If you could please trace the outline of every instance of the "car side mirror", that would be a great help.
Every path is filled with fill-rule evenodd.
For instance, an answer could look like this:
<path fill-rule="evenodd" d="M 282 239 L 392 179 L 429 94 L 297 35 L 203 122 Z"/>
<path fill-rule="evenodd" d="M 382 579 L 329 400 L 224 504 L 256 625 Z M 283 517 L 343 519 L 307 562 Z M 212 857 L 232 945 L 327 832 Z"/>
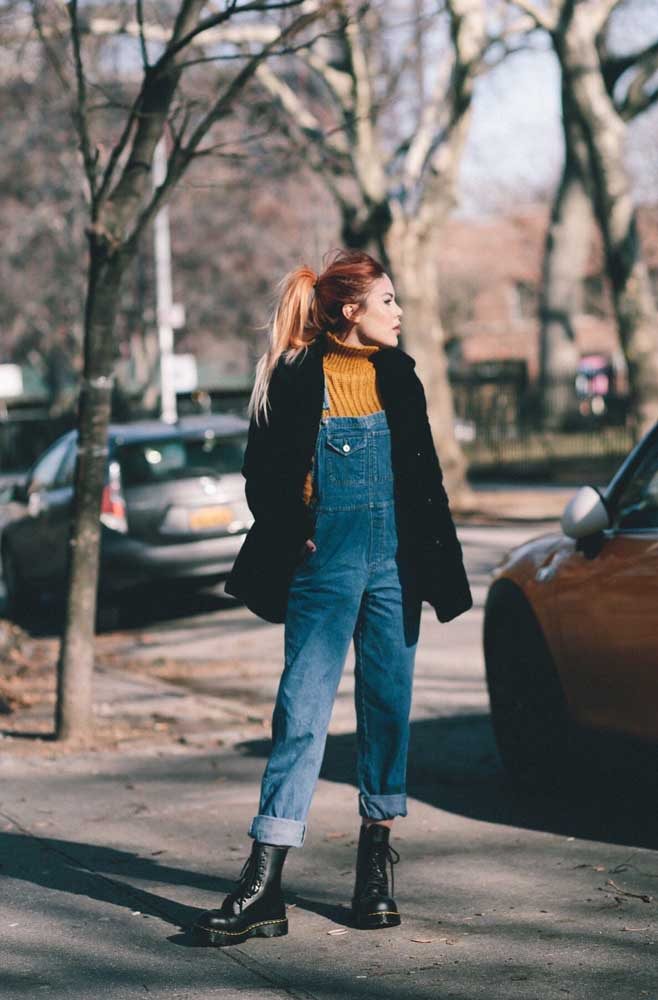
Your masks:
<path fill-rule="evenodd" d="M 583 486 L 574 496 L 566 506 L 561 519 L 561 526 L 564 534 L 571 538 L 579 540 L 596 534 L 610 527 L 610 517 L 600 493 L 594 488 L 590 486 Z"/>

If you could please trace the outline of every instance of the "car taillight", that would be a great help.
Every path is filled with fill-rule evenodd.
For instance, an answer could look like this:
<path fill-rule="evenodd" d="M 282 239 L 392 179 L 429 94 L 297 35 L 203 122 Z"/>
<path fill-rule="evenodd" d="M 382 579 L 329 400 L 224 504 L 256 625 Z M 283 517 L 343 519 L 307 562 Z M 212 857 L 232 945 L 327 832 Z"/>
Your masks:
<path fill-rule="evenodd" d="M 125 503 L 121 494 L 120 487 L 116 477 L 111 474 L 110 481 L 104 488 L 102 494 L 100 520 L 109 529 L 127 534 L 128 528 Z"/>

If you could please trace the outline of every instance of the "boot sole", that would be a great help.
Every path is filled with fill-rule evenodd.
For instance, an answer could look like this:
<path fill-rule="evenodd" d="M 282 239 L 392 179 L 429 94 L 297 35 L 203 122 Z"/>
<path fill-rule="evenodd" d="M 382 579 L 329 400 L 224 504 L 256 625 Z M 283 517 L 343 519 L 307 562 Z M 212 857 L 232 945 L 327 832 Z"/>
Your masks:
<path fill-rule="evenodd" d="M 194 930 L 197 937 L 202 938 L 205 944 L 216 947 L 224 947 L 239 944 L 252 937 L 271 938 L 288 935 L 288 920 L 286 918 L 275 920 L 258 922 L 250 925 L 240 932 L 219 931 L 195 926 Z"/>
<path fill-rule="evenodd" d="M 361 929 L 375 929 L 399 926 L 401 922 L 400 914 L 394 911 L 385 911 L 359 915 L 354 915 L 354 923 L 356 928 Z"/>

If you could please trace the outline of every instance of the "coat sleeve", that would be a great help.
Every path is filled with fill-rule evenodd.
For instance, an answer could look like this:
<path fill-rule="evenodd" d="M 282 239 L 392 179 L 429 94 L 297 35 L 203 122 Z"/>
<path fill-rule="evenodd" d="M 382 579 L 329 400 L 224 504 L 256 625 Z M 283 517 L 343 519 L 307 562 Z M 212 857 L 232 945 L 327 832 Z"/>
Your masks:
<path fill-rule="evenodd" d="M 421 503 L 425 509 L 423 534 L 424 540 L 423 557 L 426 561 L 426 597 L 433 605 L 440 621 L 447 622 L 472 607 L 473 601 L 464 565 L 462 550 L 449 506 L 448 497 L 443 484 L 443 477 L 433 440 L 426 408 L 424 391 L 421 384 L 423 407 L 418 450 L 420 473 Z"/>
<path fill-rule="evenodd" d="M 460 547 L 449 506 L 449 499 L 444 486 L 442 471 L 434 443 L 428 417 L 426 399 L 422 384 L 418 378 L 419 394 L 422 404 L 422 414 L 420 418 L 418 453 L 421 497 L 429 520 L 439 524 L 443 543 Z"/>

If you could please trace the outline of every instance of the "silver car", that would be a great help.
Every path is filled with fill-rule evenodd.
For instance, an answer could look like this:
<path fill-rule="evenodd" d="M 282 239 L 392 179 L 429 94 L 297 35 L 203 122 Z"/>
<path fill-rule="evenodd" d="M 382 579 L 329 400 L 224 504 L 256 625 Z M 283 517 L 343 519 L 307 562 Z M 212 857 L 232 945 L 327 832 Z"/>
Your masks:
<path fill-rule="evenodd" d="M 112 593 L 134 584 L 173 579 L 189 579 L 204 583 L 225 578 L 253 520 L 246 503 L 241 472 L 249 422 L 237 416 L 220 414 L 181 418 L 174 426 L 154 421 L 109 426 L 108 455 L 101 510 L 102 529 L 100 591 Z M 63 590 L 67 574 L 77 436 L 75 430 L 59 438 L 36 462 L 23 482 L 12 487 L 12 516 L 2 532 L 0 548 L 9 615 L 19 618 L 42 593 Z"/>

